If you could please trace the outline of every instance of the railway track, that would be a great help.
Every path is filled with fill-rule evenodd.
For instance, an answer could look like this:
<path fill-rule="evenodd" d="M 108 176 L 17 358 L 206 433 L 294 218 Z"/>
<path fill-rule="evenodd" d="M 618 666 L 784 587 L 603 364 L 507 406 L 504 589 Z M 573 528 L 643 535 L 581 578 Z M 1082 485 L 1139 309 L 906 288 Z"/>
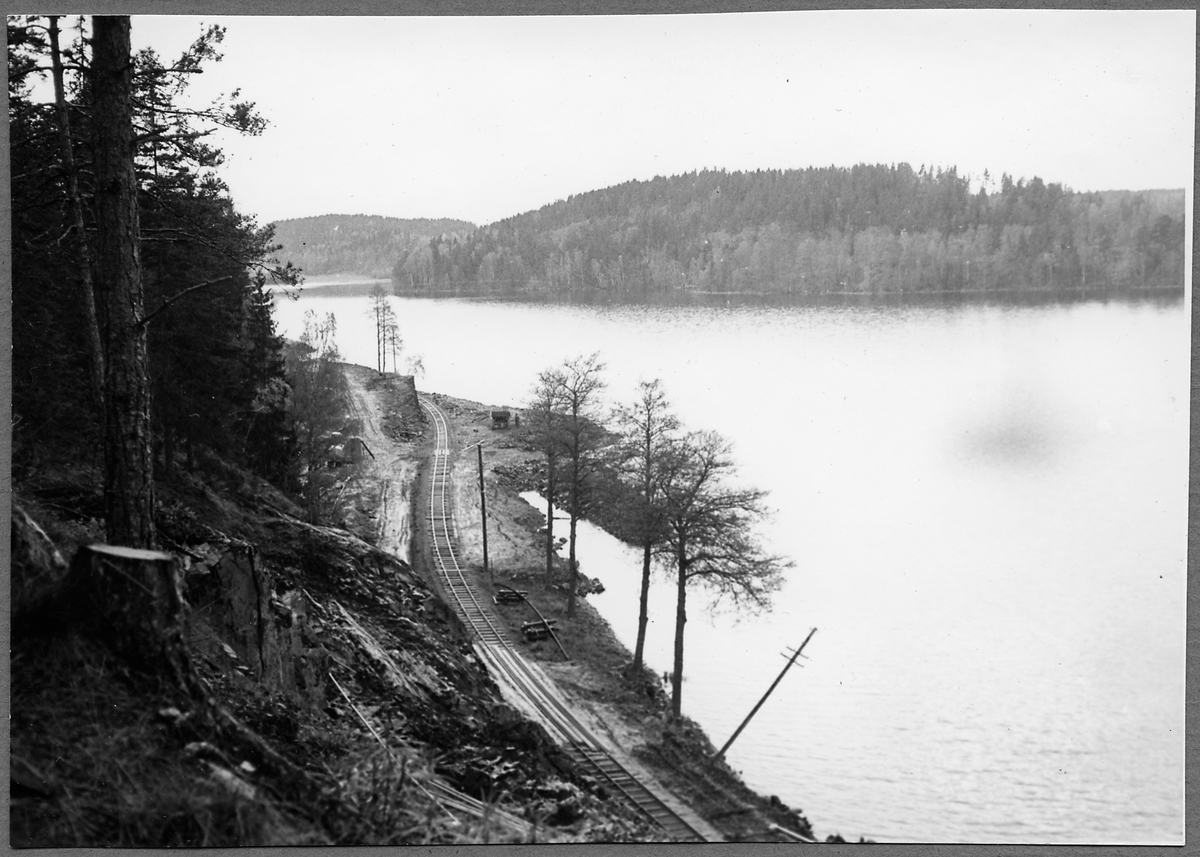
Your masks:
<path fill-rule="evenodd" d="M 595 778 L 606 783 L 651 821 L 655 823 L 676 841 L 705 841 L 701 835 L 681 818 L 632 774 L 603 749 L 596 749 L 583 744 L 575 744 L 567 748 L 567 752 L 580 767 Z"/>
<path fill-rule="evenodd" d="M 622 797 L 645 817 L 678 841 L 707 841 L 701 835 L 614 758 L 564 703 L 551 683 L 532 669 L 470 583 L 461 563 L 457 548 L 457 531 L 450 492 L 450 456 L 448 423 L 444 414 L 433 402 L 423 397 L 419 401 L 435 424 L 436 436 L 430 487 L 430 503 L 428 516 L 433 564 L 455 610 L 482 643 L 482 652 L 491 668 L 503 674 L 533 708 L 579 768 L 605 785 L 611 793 Z"/>

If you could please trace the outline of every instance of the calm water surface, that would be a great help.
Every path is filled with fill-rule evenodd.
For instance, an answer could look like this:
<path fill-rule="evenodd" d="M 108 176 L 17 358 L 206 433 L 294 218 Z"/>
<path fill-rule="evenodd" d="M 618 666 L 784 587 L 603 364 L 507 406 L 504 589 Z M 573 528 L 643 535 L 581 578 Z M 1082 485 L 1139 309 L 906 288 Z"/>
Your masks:
<path fill-rule="evenodd" d="M 426 372 L 418 386 L 496 405 L 520 405 L 539 371 L 567 357 L 600 349 L 608 364 L 609 400 L 629 400 L 639 378 L 661 377 L 684 423 L 731 437 L 746 481 L 768 490 L 776 514 L 763 539 L 797 563 L 771 613 L 757 617 L 707 616 L 694 601 L 687 632 L 684 708 L 721 745 L 785 663 L 778 654 L 817 627 L 803 668 L 792 671 L 728 753 L 751 786 L 804 810 L 822 837 L 832 832 L 891 841 L 1070 843 L 1181 843 L 1183 839 L 1183 733 L 1189 327 L 1185 304 L 1096 302 L 1034 306 L 716 307 L 579 306 L 393 298 L 408 352 L 421 354 Z M 636 628 L 638 556 L 599 531 L 586 530 L 580 548 L 583 571 L 601 578 L 610 591 L 592 600 L 631 648 Z M 364 299 L 312 296 L 277 307 L 282 331 L 296 336 L 304 309 L 336 313 L 344 356 L 373 366 L 374 338 Z M 648 659 L 659 671 L 670 668 L 672 596 L 665 580 L 652 593 Z"/>

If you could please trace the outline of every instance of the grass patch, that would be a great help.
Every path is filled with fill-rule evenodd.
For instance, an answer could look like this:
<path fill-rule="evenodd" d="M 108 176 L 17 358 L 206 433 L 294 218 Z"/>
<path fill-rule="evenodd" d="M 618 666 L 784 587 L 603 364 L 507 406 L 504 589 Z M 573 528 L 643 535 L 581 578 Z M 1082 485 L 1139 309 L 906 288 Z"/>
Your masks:
<path fill-rule="evenodd" d="M 42 642 L 36 658 L 29 650 L 13 652 L 11 694 L 11 753 L 29 786 L 15 787 L 10 809 L 10 842 L 17 847 L 54 847 L 77 846 L 132 847 L 149 845 L 188 847 L 318 843 L 324 838 L 297 818 L 293 810 L 263 797 L 252 797 L 254 788 L 238 789 L 231 779 L 217 775 L 211 763 L 191 754 L 158 716 L 159 708 L 181 701 L 155 682 L 137 675 L 93 644 L 73 635 Z"/>

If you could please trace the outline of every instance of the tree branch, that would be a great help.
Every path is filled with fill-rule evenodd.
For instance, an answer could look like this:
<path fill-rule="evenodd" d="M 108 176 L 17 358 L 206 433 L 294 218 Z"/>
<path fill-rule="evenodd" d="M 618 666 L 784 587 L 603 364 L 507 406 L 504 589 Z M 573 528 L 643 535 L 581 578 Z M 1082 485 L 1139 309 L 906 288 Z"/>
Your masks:
<path fill-rule="evenodd" d="M 62 68 L 71 70 L 85 72 L 89 71 L 89 68 L 81 65 L 70 63 L 63 63 Z M 39 72 L 52 71 L 52 67 L 39 65 L 30 67 L 30 70 L 39 71 Z"/>
<path fill-rule="evenodd" d="M 179 300 L 189 294 L 222 282 L 234 279 L 235 275 L 226 276 L 203 282 L 188 288 L 165 300 L 158 308 L 138 322 L 139 327 L 145 327 L 156 317 L 162 313 Z"/>

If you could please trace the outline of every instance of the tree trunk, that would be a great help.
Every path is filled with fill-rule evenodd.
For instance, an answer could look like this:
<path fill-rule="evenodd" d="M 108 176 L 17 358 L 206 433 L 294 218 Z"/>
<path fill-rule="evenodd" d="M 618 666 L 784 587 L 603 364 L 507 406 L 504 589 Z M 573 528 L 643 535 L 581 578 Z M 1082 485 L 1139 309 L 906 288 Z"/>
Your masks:
<path fill-rule="evenodd" d="M 648 598 L 652 553 L 654 541 L 648 531 L 644 537 L 642 575 L 640 592 L 638 628 L 633 665 L 635 673 L 643 668 L 646 629 L 648 624 Z M 648 403 L 644 431 L 641 438 L 642 476 L 642 496 L 645 506 L 643 513 L 642 527 L 645 528 L 653 505 L 655 458 L 654 451 L 654 419 Z"/>
<path fill-rule="evenodd" d="M 679 550 L 677 600 L 674 646 L 674 659 L 673 672 L 671 677 L 672 691 L 671 710 L 674 717 L 678 719 L 681 715 L 681 698 L 684 655 L 684 629 L 686 621 L 686 562 L 682 545 Z"/>
<path fill-rule="evenodd" d="M 554 510 L 554 492 L 556 487 L 554 476 L 554 464 L 548 460 L 547 484 L 546 488 L 547 496 L 547 530 L 545 554 L 546 559 L 545 574 L 545 585 L 549 586 L 552 580 L 554 560 L 554 543 L 553 532 Z"/>
<path fill-rule="evenodd" d="M 568 602 L 566 615 L 572 618 L 575 614 L 577 583 L 576 534 L 578 517 L 573 509 L 570 514 L 569 531 L 569 572 L 570 576 Z"/>
<path fill-rule="evenodd" d="M 174 479 L 174 460 L 175 452 L 174 433 L 171 426 L 164 421 L 163 426 L 164 475 L 164 479 L 168 484 Z"/>
<path fill-rule="evenodd" d="M 577 572 L 576 541 L 579 500 L 579 451 L 576 447 L 572 468 L 569 501 L 569 551 L 568 555 L 569 589 L 567 609 L 566 613 L 567 617 L 574 617 L 576 612 Z"/>
<path fill-rule="evenodd" d="M 73 149 L 69 112 L 65 96 L 64 77 L 59 42 L 58 16 L 49 16 L 49 33 L 59 141 L 67 185 L 67 198 L 79 262 L 81 307 L 88 358 L 88 369 L 94 406 L 101 425 L 103 425 L 103 406 L 104 362 L 98 322 L 92 275 L 92 252 L 86 234 Z"/>
<path fill-rule="evenodd" d="M 640 597 L 638 628 L 633 665 L 635 672 L 641 670 L 643 665 L 645 639 L 648 622 L 648 597 L 650 578 L 652 551 L 652 545 L 648 540 L 643 547 L 643 562 Z"/>
<path fill-rule="evenodd" d="M 154 500 L 146 329 L 142 324 L 144 298 L 138 241 L 139 221 L 134 157 L 135 147 L 131 100 L 133 67 L 130 52 L 130 21 L 128 16 L 93 16 L 93 89 L 94 93 L 97 248 L 97 270 L 105 314 L 106 354 L 104 401 L 107 529 L 109 542 L 148 549 L 156 544 L 153 520 Z"/>

